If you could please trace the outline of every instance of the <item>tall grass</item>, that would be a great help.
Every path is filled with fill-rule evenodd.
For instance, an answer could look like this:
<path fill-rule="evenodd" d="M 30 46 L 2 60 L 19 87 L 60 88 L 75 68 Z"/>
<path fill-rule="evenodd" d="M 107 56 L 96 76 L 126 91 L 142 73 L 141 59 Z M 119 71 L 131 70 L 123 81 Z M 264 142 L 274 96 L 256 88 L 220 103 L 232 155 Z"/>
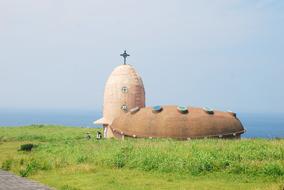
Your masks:
<path fill-rule="evenodd" d="M 0 163 L 3 169 L 10 170 L 18 173 L 24 177 L 42 170 L 49 170 L 66 167 L 71 165 L 86 164 L 93 166 L 99 166 L 111 168 L 123 168 L 164 173 L 172 173 L 190 175 L 204 175 L 216 172 L 231 175 L 241 174 L 245 176 L 279 178 L 283 179 L 284 175 L 284 140 L 247 139 L 237 140 L 220 140 L 216 139 L 183 141 L 178 141 L 167 139 L 127 139 L 123 141 L 117 140 L 97 140 L 93 138 L 88 141 L 84 136 L 85 132 L 90 132 L 95 136 L 96 129 L 69 128 L 65 127 L 45 126 L 46 127 L 28 126 L 30 127 L 12 128 L 0 128 L 0 134 L 2 141 L 0 144 L 0 151 L 5 149 L 6 152 L 1 153 Z M 22 143 L 28 141 L 39 145 L 30 152 L 15 151 L 12 155 L 5 147 L 10 147 L 16 150 Z"/>

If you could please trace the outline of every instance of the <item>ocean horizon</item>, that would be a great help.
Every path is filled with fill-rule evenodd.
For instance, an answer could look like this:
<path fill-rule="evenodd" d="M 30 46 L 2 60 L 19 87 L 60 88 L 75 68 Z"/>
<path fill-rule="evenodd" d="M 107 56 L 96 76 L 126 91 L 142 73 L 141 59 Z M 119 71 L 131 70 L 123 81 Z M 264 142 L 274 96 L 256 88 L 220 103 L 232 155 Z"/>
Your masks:
<path fill-rule="evenodd" d="M 102 126 L 93 125 L 93 121 L 94 121 L 102 117 L 102 112 L 94 110 L 81 111 L 73 111 L 66 110 L 62 111 L 42 110 L 41 111 L 35 110 L 15 110 L 17 111 L 10 110 L 6 111 L 2 110 L 0 113 L 0 127 L 9 127 L 26 126 L 36 124 L 59 125 L 75 127 L 98 128 Z M 241 121 L 243 125 L 247 132 L 241 136 L 244 138 L 284 138 L 284 114 L 272 113 L 238 113 L 237 116 Z"/>

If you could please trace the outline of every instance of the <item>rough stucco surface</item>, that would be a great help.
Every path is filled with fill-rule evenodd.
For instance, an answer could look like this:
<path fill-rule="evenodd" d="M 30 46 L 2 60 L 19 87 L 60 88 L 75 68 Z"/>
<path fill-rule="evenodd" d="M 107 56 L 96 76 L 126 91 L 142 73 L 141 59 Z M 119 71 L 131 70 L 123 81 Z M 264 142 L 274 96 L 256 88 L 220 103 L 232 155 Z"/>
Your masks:
<path fill-rule="evenodd" d="M 95 122 L 97 124 L 103 124 L 106 126 L 112 123 L 113 120 L 118 117 L 127 113 L 127 111 L 122 110 L 122 106 L 126 106 L 128 111 L 129 110 L 135 107 L 145 107 L 145 92 L 143 83 L 141 78 L 135 70 L 131 65 L 125 64 L 126 65 L 121 65 L 117 67 L 113 70 L 106 83 L 105 88 L 104 94 L 103 113 L 103 118 Z M 107 137 L 112 137 L 111 131 L 109 129 Z M 123 90 L 124 87 L 124 92 Z"/>
<path fill-rule="evenodd" d="M 125 113 L 121 108 L 121 106 L 126 105 L 128 110 L 137 106 L 140 107 L 145 107 L 145 95 L 144 86 L 141 78 L 135 70 L 131 65 L 120 65 L 114 69 L 107 81 L 105 88 L 104 96 L 103 113 L 104 118 L 111 123 L 113 119 Z M 123 87 L 127 87 L 127 92 L 122 92 Z"/>
<path fill-rule="evenodd" d="M 209 114 L 201 108 L 189 108 L 187 113 L 180 113 L 177 108 L 177 106 L 164 106 L 162 111 L 158 113 L 154 113 L 151 107 L 144 108 L 134 113 L 128 113 L 117 118 L 113 122 L 111 126 L 110 126 L 116 137 L 128 136 L 133 137 L 146 137 L 161 138 L 159 137 L 170 138 L 184 139 L 193 138 L 215 137 L 230 138 L 237 138 L 245 131 L 240 121 L 233 114 L 228 112 L 214 111 L 214 114 Z"/>

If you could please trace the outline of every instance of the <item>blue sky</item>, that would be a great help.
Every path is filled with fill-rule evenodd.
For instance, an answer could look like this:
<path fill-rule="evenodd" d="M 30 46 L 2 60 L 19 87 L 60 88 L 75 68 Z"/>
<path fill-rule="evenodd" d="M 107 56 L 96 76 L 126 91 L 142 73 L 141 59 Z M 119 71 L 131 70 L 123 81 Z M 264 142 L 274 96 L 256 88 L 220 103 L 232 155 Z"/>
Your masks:
<path fill-rule="evenodd" d="M 207 106 L 223 110 L 229 109 L 239 112 L 278 112 L 283 113 L 284 103 L 284 1 L 276 0 L 154 0 L 119 0 L 47 0 L 43 1 L 33 0 L 1 0 L 0 8 L 0 109 L 89 109 L 100 110 L 102 106 L 104 85 L 108 76 L 115 67 L 123 63 L 123 59 L 118 55 L 126 48 L 131 55 L 128 60 L 142 76 L 146 90 L 147 105 L 163 104 L 173 104 L 199 106 Z"/>

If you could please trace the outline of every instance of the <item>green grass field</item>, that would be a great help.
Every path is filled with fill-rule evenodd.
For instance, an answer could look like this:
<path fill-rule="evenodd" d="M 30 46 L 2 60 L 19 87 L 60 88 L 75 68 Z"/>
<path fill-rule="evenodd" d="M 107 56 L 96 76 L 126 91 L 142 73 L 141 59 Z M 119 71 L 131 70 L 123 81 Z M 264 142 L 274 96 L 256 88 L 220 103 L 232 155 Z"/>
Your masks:
<path fill-rule="evenodd" d="M 276 139 L 272 140 L 262 139 L 220 140 L 216 139 L 183 141 L 178 141 L 167 139 L 127 139 L 123 141 L 110 139 L 106 140 L 86 139 L 85 135 L 88 131 L 95 137 L 96 129 L 77 128 L 54 126 L 35 125 L 24 127 L 0 127 L 0 167 L 21 176 L 36 180 L 55 188 L 65 190 L 122 189 L 235 189 L 252 189 L 283 190 L 284 186 L 284 139 Z M 31 151 L 19 151 L 20 146 L 27 143 L 38 145 Z"/>

